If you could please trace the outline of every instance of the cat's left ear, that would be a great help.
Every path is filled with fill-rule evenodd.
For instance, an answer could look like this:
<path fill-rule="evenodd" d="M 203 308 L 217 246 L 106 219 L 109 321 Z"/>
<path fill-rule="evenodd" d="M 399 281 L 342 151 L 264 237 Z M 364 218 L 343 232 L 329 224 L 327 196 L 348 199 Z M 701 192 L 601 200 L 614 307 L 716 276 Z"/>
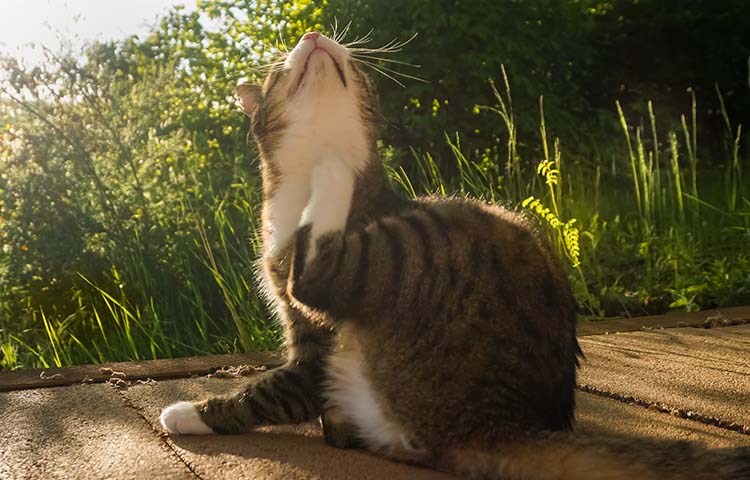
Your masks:
<path fill-rule="evenodd" d="M 238 99 L 246 115 L 250 117 L 257 108 L 262 95 L 262 88 L 257 85 L 245 82 L 241 80 L 235 88 L 235 95 Z"/>

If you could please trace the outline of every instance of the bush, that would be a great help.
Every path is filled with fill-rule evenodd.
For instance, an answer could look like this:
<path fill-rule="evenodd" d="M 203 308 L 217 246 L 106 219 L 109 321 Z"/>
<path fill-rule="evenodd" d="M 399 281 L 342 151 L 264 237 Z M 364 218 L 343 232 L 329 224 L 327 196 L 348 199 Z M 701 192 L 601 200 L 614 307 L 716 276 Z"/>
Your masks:
<path fill-rule="evenodd" d="M 496 153 L 506 141 L 497 137 L 497 117 L 476 111 L 475 105 L 490 105 L 495 101 L 486 81 L 500 78 L 501 65 L 505 65 L 513 78 L 513 106 L 519 117 L 518 129 L 524 137 L 535 133 L 538 127 L 534 114 L 540 94 L 545 96 L 548 121 L 567 138 L 579 140 L 588 139 L 585 126 L 592 109 L 581 87 L 594 59 L 595 49 L 586 41 L 594 20 L 584 7 L 585 2 L 572 2 L 565 0 L 523 0 L 457 2 L 446 0 L 425 0 L 407 3 L 397 9 L 388 1 L 345 1 L 331 0 L 324 12 L 324 21 L 333 22 L 333 17 L 353 20 L 348 37 L 363 36 L 373 27 L 372 42 L 364 46 L 380 47 L 395 38 L 404 40 L 418 34 L 400 53 L 381 56 L 421 66 L 417 68 L 385 63 L 381 66 L 424 78 L 424 83 L 402 78 L 404 87 L 373 72 L 379 88 L 387 130 L 384 135 L 387 142 L 399 147 L 412 146 L 423 152 L 431 152 L 441 166 L 449 166 L 450 152 L 442 141 L 444 133 L 464 132 L 463 144 L 468 150 L 484 151 L 487 147 Z"/>
<path fill-rule="evenodd" d="M 241 77 L 261 80 L 264 65 L 308 31 L 339 18 L 352 18 L 348 39 L 377 26 L 371 46 L 420 35 L 387 59 L 422 64 L 421 70 L 386 61 L 374 64 L 418 75 L 430 82 L 404 81 L 404 89 L 384 77 L 379 79 L 384 119 L 383 152 L 393 180 L 409 193 L 469 194 L 541 214 L 561 255 L 569 258 L 576 296 L 588 314 L 653 313 L 670 307 L 687 309 L 750 302 L 747 280 L 750 194 L 746 164 L 748 136 L 737 125 L 748 113 L 738 62 L 747 56 L 746 32 L 734 28 L 747 20 L 742 2 L 722 2 L 734 20 L 707 3 L 696 2 L 671 15 L 676 2 L 521 0 L 470 3 L 429 0 L 408 3 L 398 12 L 387 2 L 204 0 L 193 14 L 173 8 L 147 37 L 91 45 L 83 58 L 50 52 L 47 66 L 30 69 L 7 57 L 0 64 L 0 367 L 44 366 L 264 349 L 278 347 L 279 333 L 257 293 L 253 276 L 259 249 L 257 217 L 261 194 L 256 155 L 247 140 L 248 124 L 232 101 L 233 84 Z M 650 36 L 674 41 L 653 46 L 654 58 L 667 58 L 676 44 L 686 48 L 674 60 L 685 77 L 629 45 L 648 45 Z M 712 80 L 719 80 L 729 108 L 720 107 L 718 98 L 702 103 Z M 649 60 L 651 78 L 636 75 L 630 66 Z M 694 79 L 700 103 L 682 91 Z M 692 29 L 705 29 L 700 42 L 683 36 Z M 644 92 L 659 94 L 664 103 L 643 101 Z M 540 130 L 539 96 L 544 95 L 544 122 Z M 613 111 L 614 99 L 622 95 L 620 118 Z M 713 136 L 707 126 L 718 119 L 721 127 Z M 675 38 L 658 29 L 669 23 Z M 703 165 L 723 166 L 706 174 Z M 501 65 L 506 65 L 512 82 L 508 83 Z M 717 48 L 726 38 L 730 49 Z"/>
<path fill-rule="evenodd" d="M 404 83 L 405 88 L 375 73 L 382 99 L 386 127 L 384 141 L 396 147 L 396 157 L 402 161 L 409 157 L 407 145 L 432 154 L 439 166 L 451 169 L 450 150 L 442 143 L 443 133 L 464 132 L 463 144 L 468 151 L 497 157 L 508 139 L 497 137 L 497 118 L 475 109 L 475 105 L 492 105 L 494 101 L 487 79 L 500 80 L 500 68 L 503 64 L 513 79 L 513 107 L 518 116 L 518 138 L 529 138 L 538 131 L 534 114 L 539 96 L 544 96 L 546 113 L 552 134 L 566 139 L 567 152 L 593 169 L 594 163 L 609 160 L 619 127 L 611 113 L 615 98 L 648 123 L 645 100 L 654 100 L 660 118 L 671 121 L 691 107 L 685 90 L 692 87 L 703 107 L 697 114 L 707 146 L 714 144 L 726 134 L 714 88 L 715 82 L 732 102 L 727 114 L 736 123 L 750 124 L 750 4 L 744 0 L 686 2 L 679 0 L 518 0 L 459 2 L 447 0 L 424 0 L 409 2 L 396 10 L 390 2 L 379 0 L 368 1 L 330 0 L 324 10 L 323 23 L 353 21 L 347 38 L 353 39 L 374 29 L 369 46 L 379 47 L 396 38 L 403 40 L 419 34 L 404 50 L 386 57 L 420 66 L 420 69 L 392 63 L 379 64 L 426 80 L 425 84 L 390 74 Z M 706 154 L 703 162 L 712 162 L 716 155 Z"/>
<path fill-rule="evenodd" d="M 298 36 L 308 29 L 309 23 L 284 24 L 291 10 L 310 18 L 313 4 L 203 1 L 200 14 L 173 9 L 147 38 L 91 45 L 82 62 L 70 54 L 49 52 L 45 67 L 27 68 L 12 58 L 3 58 L 0 90 L 4 96 L 0 165 L 0 285 L 0 343 L 25 349 L 12 357 L 25 364 L 78 363 L 260 349 L 278 346 L 278 332 L 259 298 L 252 278 L 259 245 L 255 222 L 261 201 L 256 155 L 247 141 L 247 123 L 233 102 L 233 86 L 239 78 L 249 76 L 274 53 L 274 30 L 282 24 L 289 34 Z M 200 17 L 205 14 L 223 25 L 219 30 L 205 30 Z M 7 347 L 3 364 L 12 366 Z"/>

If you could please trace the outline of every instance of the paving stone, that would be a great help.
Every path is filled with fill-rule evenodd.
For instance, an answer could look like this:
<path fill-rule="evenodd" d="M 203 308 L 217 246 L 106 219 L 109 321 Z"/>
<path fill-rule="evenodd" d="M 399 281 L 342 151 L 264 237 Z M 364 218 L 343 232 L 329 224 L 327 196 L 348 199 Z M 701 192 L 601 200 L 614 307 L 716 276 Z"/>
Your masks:
<path fill-rule="evenodd" d="M 92 365 L 79 365 L 60 368 L 34 369 L 24 369 L 13 371 L 0 371 L 0 392 L 27 389 L 72 385 L 84 383 L 100 383 L 108 381 L 113 374 L 132 380 L 179 378 L 210 373 L 225 366 L 247 364 L 258 366 L 276 366 L 283 363 L 283 356 L 277 352 L 259 352 L 255 353 L 215 355 L 196 357 L 189 357 L 131 362 L 120 362 Z"/>
<path fill-rule="evenodd" d="M 238 390 L 248 378 L 210 378 L 202 376 L 137 384 L 133 381 L 130 387 L 119 391 L 108 385 L 99 384 L 33 389 L 0 393 L 0 479 L 73 478 L 129 478 L 282 479 L 399 479 L 436 480 L 453 478 L 440 473 L 395 463 L 358 451 L 333 449 L 324 443 L 318 424 L 264 428 L 246 435 L 162 438 L 159 434 L 158 417 L 163 407 L 177 400 L 191 400 Z M 677 412 L 691 412 L 732 425 L 750 425 L 750 325 L 709 329 L 679 328 L 582 337 L 580 342 L 587 357 L 578 379 L 599 395 L 577 392 L 577 434 L 605 443 L 614 438 L 649 442 L 686 440 L 700 443 L 713 450 L 750 445 L 749 435 L 663 413 L 673 407 Z M 202 368 L 216 360 L 209 358 L 202 362 L 191 360 L 190 369 Z M 641 405 L 632 405 L 600 395 L 630 398 Z M 147 368 L 163 368 L 157 364 L 147 364 Z"/>
<path fill-rule="evenodd" d="M 324 444 L 319 427 L 313 423 L 298 426 L 268 427 L 250 434 L 231 436 L 174 437 L 170 439 L 180 454 L 204 479 L 239 478 L 268 479 L 347 479 L 351 478 L 376 479 L 433 479 L 451 478 L 445 475 L 394 463 L 360 452 L 332 449 Z M 604 444 L 609 438 L 656 440 L 683 440 L 700 443 L 708 448 L 724 448 L 750 445 L 749 436 L 640 407 L 578 391 L 577 430 L 579 434 L 600 439 Z M 156 424 L 162 407 L 174 401 L 183 399 L 194 400 L 210 395 L 228 393 L 240 388 L 245 380 L 239 379 L 194 378 L 187 380 L 174 380 L 159 382 L 155 385 L 131 387 L 125 393 L 130 400 L 141 409 L 144 415 Z"/>
<path fill-rule="evenodd" d="M 158 435 L 135 410 L 127 406 L 122 396 L 110 386 L 100 384 L 30 390 L 0 393 L 0 478 L 4 480 L 29 479 L 75 479 L 98 478 L 134 479 L 186 479 L 195 478 Z"/>
<path fill-rule="evenodd" d="M 741 307 L 732 307 L 694 312 L 672 312 L 661 315 L 628 318 L 612 317 L 599 320 L 580 322 L 576 331 L 579 336 L 595 335 L 611 333 L 643 330 L 648 331 L 669 328 L 691 327 L 704 328 L 721 328 L 738 324 L 750 323 L 750 307 L 745 306 Z"/>
<path fill-rule="evenodd" d="M 590 336 L 579 339 L 586 358 L 579 375 L 579 383 L 604 392 L 611 392 L 687 412 L 713 418 L 725 423 L 750 427 L 750 324 L 714 329 L 695 329 L 689 328 Z"/>
<path fill-rule="evenodd" d="M 376 456 L 357 451 L 336 449 L 324 444 L 318 424 L 303 424 L 295 426 L 266 427 L 248 434 L 225 436 L 176 436 L 169 439 L 180 454 L 203 479 L 234 479 L 243 478 L 260 480 L 273 479 L 310 479 L 343 480 L 356 479 L 369 480 L 446 480 L 454 477 L 429 470 L 391 462 Z M 162 408 L 176 400 L 196 400 L 211 395 L 228 393 L 241 388 L 246 379 L 221 379 L 201 377 L 201 378 L 161 381 L 151 385 L 138 385 L 130 388 L 124 393 L 130 401 L 141 409 L 143 413 L 154 425 L 158 425 L 158 417 Z"/>
<path fill-rule="evenodd" d="M 575 433 L 585 436 L 593 436 L 604 440 L 613 437 L 646 439 L 670 441 L 684 441 L 697 442 L 709 448 L 726 448 L 744 446 L 750 446 L 750 436 L 721 428 L 677 417 L 639 406 L 636 406 L 586 393 L 578 392 L 576 398 L 577 404 Z"/>

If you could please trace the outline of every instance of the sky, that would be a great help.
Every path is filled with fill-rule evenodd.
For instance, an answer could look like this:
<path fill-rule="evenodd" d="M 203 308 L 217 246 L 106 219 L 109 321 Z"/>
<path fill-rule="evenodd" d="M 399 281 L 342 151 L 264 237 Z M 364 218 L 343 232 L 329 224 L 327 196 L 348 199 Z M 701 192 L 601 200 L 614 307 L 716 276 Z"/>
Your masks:
<path fill-rule="evenodd" d="M 13 54 L 24 59 L 27 64 L 38 64 L 44 59 L 41 50 L 23 46 L 32 42 L 47 46 L 54 51 L 58 49 L 62 41 L 70 42 L 75 52 L 85 41 L 119 39 L 132 34 L 145 33 L 155 22 L 159 14 L 165 12 L 173 5 L 184 5 L 189 9 L 194 9 L 197 0 L 0 0 L 0 53 Z"/>

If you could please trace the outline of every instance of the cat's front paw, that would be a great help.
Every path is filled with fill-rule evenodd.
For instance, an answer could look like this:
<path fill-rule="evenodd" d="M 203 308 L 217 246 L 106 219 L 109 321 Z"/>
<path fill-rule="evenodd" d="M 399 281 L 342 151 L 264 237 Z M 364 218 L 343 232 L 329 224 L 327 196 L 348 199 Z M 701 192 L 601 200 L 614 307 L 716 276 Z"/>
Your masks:
<path fill-rule="evenodd" d="M 160 422 L 163 428 L 167 433 L 174 434 L 197 435 L 211 434 L 215 433 L 201 418 L 200 414 L 195 405 L 190 402 L 183 401 L 171 405 L 164 409 L 160 416 Z"/>

